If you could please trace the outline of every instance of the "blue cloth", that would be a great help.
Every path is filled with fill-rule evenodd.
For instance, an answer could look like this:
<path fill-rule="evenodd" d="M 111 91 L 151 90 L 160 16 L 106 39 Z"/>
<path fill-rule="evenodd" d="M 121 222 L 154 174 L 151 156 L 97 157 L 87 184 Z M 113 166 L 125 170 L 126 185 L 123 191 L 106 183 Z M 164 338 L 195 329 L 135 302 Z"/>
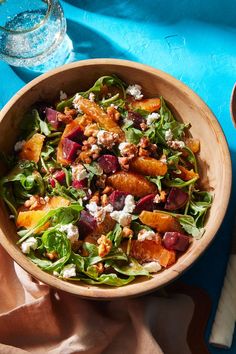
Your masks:
<path fill-rule="evenodd" d="M 230 118 L 229 108 L 231 91 L 235 82 L 236 62 L 236 47 L 235 43 L 236 27 L 236 3 L 232 0 L 194 0 L 190 1 L 186 0 L 141 0 L 104 0 L 100 1 L 82 0 L 67 0 L 62 3 L 68 23 L 68 33 L 73 42 L 77 59 L 104 57 L 122 58 L 144 63 L 163 70 L 184 82 L 197 92 L 213 111 L 221 124 L 229 145 L 233 164 L 233 177 L 236 173 L 236 133 Z M 181 277 L 185 282 L 199 286 L 206 290 L 213 302 L 212 312 L 205 335 L 207 343 L 222 285 L 230 247 L 230 240 L 236 212 L 236 180 L 234 176 L 231 201 L 224 221 L 213 243 L 199 260 Z M 11 98 L 13 94 L 33 77 L 21 70 L 12 68 L 0 61 L 0 108 Z M 226 353 L 221 349 L 216 349 L 209 346 L 210 353 L 215 354 Z M 227 353 L 236 353 L 236 334 L 232 347 Z"/>

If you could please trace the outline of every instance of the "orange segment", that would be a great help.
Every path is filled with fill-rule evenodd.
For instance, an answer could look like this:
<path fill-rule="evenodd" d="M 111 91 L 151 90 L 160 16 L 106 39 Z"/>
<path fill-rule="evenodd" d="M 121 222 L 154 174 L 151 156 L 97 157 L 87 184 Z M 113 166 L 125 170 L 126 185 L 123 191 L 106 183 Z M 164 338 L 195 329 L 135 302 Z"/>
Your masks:
<path fill-rule="evenodd" d="M 34 227 L 47 213 L 49 211 L 45 210 L 31 210 L 33 211 L 29 211 L 19 212 L 17 219 L 16 224 L 18 228 L 23 227 L 27 229 Z M 48 227 L 48 223 L 38 230 L 36 232 L 41 231 L 47 228 Z"/>
<path fill-rule="evenodd" d="M 159 232 L 163 233 L 169 231 L 181 231 L 181 227 L 177 219 L 174 217 L 170 215 L 160 212 L 156 212 L 142 211 L 140 215 L 139 214 L 139 218 L 142 223 L 155 229 Z"/>
<path fill-rule="evenodd" d="M 114 189 L 130 194 L 134 195 L 132 196 L 142 197 L 148 194 L 157 193 L 157 188 L 154 184 L 150 182 L 144 177 L 135 173 L 120 171 L 108 177 L 107 181 L 108 185 L 112 186 Z"/>
<path fill-rule="evenodd" d="M 44 135 L 37 133 L 36 133 L 25 143 L 20 153 L 19 154 L 19 158 L 23 160 L 27 160 L 34 161 L 36 164 L 39 160 L 40 156 L 43 145 L 43 144 L 45 137 Z"/>
<path fill-rule="evenodd" d="M 192 170 L 194 169 L 189 170 L 184 167 L 179 165 L 178 168 L 181 172 L 181 174 L 178 174 L 178 177 L 185 181 L 191 180 L 191 179 L 195 178 L 199 178 L 199 177 L 198 173 L 196 173 Z"/>
<path fill-rule="evenodd" d="M 151 113 L 160 109 L 161 105 L 161 102 L 159 98 L 152 98 L 148 99 L 144 99 L 136 101 L 132 101 L 130 104 L 131 108 L 137 110 L 139 110 L 138 109 L 147 111 L 150 113 Z"/>
<path fill-rule="evenodd" d="M 145 241 L 131 240 L 130 256 L 142 262 L 158 261 L 163 267 L 167 267 L 171 265 L 176 262 L 176 255 L 175 251 L 170 251 L 164 248 L 161 244 L 156 242 L 152 240 L 143 240 Z"/>
<path fill-rule="evenodd" d="M 199 152 L 200 148 L 200 143 L 199 139 L 187 138 L 189 139 L 186 139 L 185 143 L 187 147 L 191 149 L 193 153 L 195 153 Z"/>
<path fill-rule="evenodd" d="M 125 136 L 124 132 L 122 130 L 117 123 L 110 118 L 96 103 L 89 100 L 81 97 L 78 101 L 80 108 L 85 114 L 89 116 L 96 122 L 104 129 L 111 132 L 119 134 L 120 140 L 124 140 Z"/>
<path fill-rule="evenodd" d="M 159 176 L 164 176 L 167 172 L 167 164 L 161 161 L 154 158 L 148 157 L 136 157 L 136 158 L 132 160 L 130 164 L 131 170 L 133 170 L 138 173 L 140 173 L 147 176 L 154 176 L 152 177 Z"/>

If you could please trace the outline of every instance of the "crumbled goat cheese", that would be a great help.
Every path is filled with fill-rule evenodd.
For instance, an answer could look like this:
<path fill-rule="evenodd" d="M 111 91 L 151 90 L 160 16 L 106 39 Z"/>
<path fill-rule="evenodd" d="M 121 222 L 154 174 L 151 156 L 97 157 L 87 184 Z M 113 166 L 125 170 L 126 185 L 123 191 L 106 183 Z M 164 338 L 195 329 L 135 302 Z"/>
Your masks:
<path fill-rule="evenodd" d="M 168 129 L 165 133 L 165 140 L 167 141 L 171 141 L 173 139 L 173 135 L 171 129 Z"/>
<path fill-rule="evenodd" d="M 132 213 L 135 208 L 136 205 L 135 204 L 134 197 L 131 195 L 127 195 L 125 199 L 123 211 L 128 213 Z"/>
<path fill-rule="evenodd" d="M 112 218 L 113 219 L 119 223 L 120 225 L 124 227 L 129 225 L 132 220 L 132 216 L 128 213 L 122 210 L 120 211 L 113 211 L 110 215 Z"/>
<path fill-rule="evenodd" d="M 93 144 L 90 149 L 90 151 L 96 154 L 99 154 L 101 150 L 102 149 L 97 146 L 99 145 Z"/>
<path fill-rule="evenodd" d="M 67 95 L 64 91 L 60 90 L 60 95 L 59 99 L 60 97 L 60 101 L 65 100 L 66 100 L 68 96 Z"/>
<path fill-rule="evenodd" d="M 88 97 L 90 101 L 94 102 L 95 98 L 95 94 L 92 92 L 90 92 L 89 95 L 89 97 Z"/>
<path fill-rule="evenodd" d="M 24 140 L 16 142 L 15 146 L 14 147 L 15 152 L 17 152 L 21 151 L 26 141 Z"/>
<path fill-rule="evenodd" d="M 162 155 L 162 158 L 161 156 L 160 161 L 166 164 L 167 163 L 167 159 L 166 155 Z"/>
<path fill-rule="evenodd" d="M 110 107 L 114 107 L 116 110 L 118 107 L 119 106 L 112 104 L 114 103 L 110 104 Z"/>
<path fill-rule="evenodd" d="M 153 240 L 153 237 L 154 239 L 156 235 L 154 231 L 149 231 L 144 229 L 142 230 L 138 233 L 137 239 L 140 241 L 149 240 Z"/>
<path fill-rule="evenodd" d="M 108 148 L 112 148 L 118 140 L 119 139 L 119 135 L 116 133 L 110 132 L 103 130 L 99 130 L 97 134 L 97 144 L 101 145 Z"/>
<path fill-rule="evenodd" d="M 76 276 L 76 265 L 74 264 L 69 264 L 67 265 L 63 268 L 61 272 L 61 276 L 64 278 L 70 278 Z"/>
<path fill-rule="evenodd" d="M 176 140 L 172 140 L 167 142 L 168 146 L 172 148 L 173 149 L 181 149 L 185 147 L 185 143 L 182 141 Z"/>
<path fill-rule="evenodd" d="M 76 164 L 78 165 L 74 165 L 71 167 L 72 171 L 72 179 L 74 180 L 81 181 L 89 177 L 89 173 L 88 172 L 84 167 L 82 164 Z"/>
<path fill-rule="evenodd" d="M 120 143 L 118 147 L 122 156 L 124 156 L 126 154 L 125 149 L 131 145 L 131 144 L 127 142 L 124 142 Z"/>
<path fill-rule="evenodd" d="M 125 202 L 123 210 L 117 211 L 113 211 L 110 215 L 113 219 L 117 221 L 121 226 L 128 226 L 132 220 L 132 215 L 129 213 L 132 213 L 135 208 L 135 204 L 134 197 L 131 195 L 127 195 L 125 199 Z"/>
<path fill-rule="evenodd" d="M 146 119 L 146 122 L 149 127 L 153 122 L 157 121 L 160 117 L 160 116 L 159 114 L 154 112 L 154 113 L 149 114 Z"/>
<path fill-rule="evenodd" d="M 139 100 L 143 98 L 143 94 L 141 93 L 142 87 L 140 85 L 136 84 L 132 85 L 129 85 L 127 89 L 126 88 L 126 93 L 132 96 L 137 100 Z"/>
<path fill-rule="evenodd" d="M 21 244 L 21 249 L 23 253 L 27 254 L 30 252 L 30 248 L 31 249 L 35 250 L 37 248 L 38 244 L 37 239 L 33 237 L 29 237 L 28 239 Z"/>
<path fill-rule="evenodd" d="M 160 264 L 158 263 L 160 262 L 153 261 L 151 262 L 150 262 L 142 264 L 143 268 L 146 270 L 150 273 L 155 273 L 161 270 L 162 268 Z"/>
<path fill-rule="evenodd" d="M 67 234 L 67 238 L 69 239 L 72 244 L 78 240 L 79 236 L 79 234 L 78 227 L 71 223 L 66 225 L 61 225 L 59 229 L 59 231 L 64 232 Z"/>
<path fill-rule="evenodd" d="M 72 103 L 73 103 L 74 108 L 80 113 L 84 113 L 83 112 L 80 107 L 79 102 L 79 101 L 82 96 L 77 93 L 74 98 Z"/>
<path fill-rule="evenodd" d="M 107 212 L 110 212 L 110 214 L 113 210 L 113 206 L 110 204 L 106 205 L 105 207 L 99 206 L 94 202 L 92 202 L 88 204 L 87 203 L 86 207 L 91 215 L 95 218 L 98 224 L 102 223 L 104 220 Z"/>

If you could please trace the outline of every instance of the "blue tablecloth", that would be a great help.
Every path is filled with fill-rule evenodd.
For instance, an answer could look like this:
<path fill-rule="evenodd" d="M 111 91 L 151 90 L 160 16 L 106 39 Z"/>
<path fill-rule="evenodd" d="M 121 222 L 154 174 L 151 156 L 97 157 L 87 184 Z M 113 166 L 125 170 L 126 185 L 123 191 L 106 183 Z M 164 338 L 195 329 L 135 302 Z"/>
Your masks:
<path fill-rule="evenodd" d="M 63 0 L 63 5 L 68 25 L 68 33 L 72 40 L 79 59 L 106 57 L 128 59 L 144 63 L 163 70 L 181 80 L 197 92 L 213 111 L 221 124 L 230 148 L 233 165 L 233 177 L 236 172 L 236 133 L 230 118 L 229 108 L 231 91 L 235 82 L 236 64 L 236 4 L 234 0 L 194 0 L 190 1 L 184 0 L 144 0 L 111 0 L 94 1 L 88 0 Z M 236 179 L 234 178 L 231 201 L 224 221 L 213 243 L 205 253 L 182 278 L 185 282 L 199 286 L 205 289 L 212 299 L 213 307 L 212 312 L 205 335 L 206 342 L 208 340 L 225 272 L 229 251 L 231 234 L 236 212 Z M 14 93 L 34 76 L 24 73 L 20 70 L 12 68 L 0 61 L 0 109 L 11 98 Z M 221 349 L 216 349 L 210 346 L 209 349 L 212 354 L 226 353 Z M 236 334 L 232 347 L 227 353 L 236 353 Z"/>

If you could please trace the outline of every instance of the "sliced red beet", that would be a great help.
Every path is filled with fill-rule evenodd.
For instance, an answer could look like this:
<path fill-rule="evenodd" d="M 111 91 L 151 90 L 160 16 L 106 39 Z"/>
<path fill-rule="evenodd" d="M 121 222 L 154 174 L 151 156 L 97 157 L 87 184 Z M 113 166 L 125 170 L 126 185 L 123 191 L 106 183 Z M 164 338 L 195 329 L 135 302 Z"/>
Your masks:
<path fill-rule="evenodd" d="M 115 191 L 113 191 L 109 197 L 109 201 L 112 206 L 113 206 L 114 210 L 122 210 L 125 204 L 125 199 L 128 194 L 124 192 L 117 190 Z"/>
<path fill-rule="evenodd" d="M 154 207 L 154 202 L 155 194 L 149 194 L 142 198 L 137 202 L 136 207 L 134 211 L 135 214 L 139 214 L 140 213 L 144 210 L 149 211 L 153 211 Z"/>
<path fill-rule="evenodd" d="M 87 179 L 84 179 L 80 181 L 76 180 L 75 179 L 72 183 L 72 186 L 77 189 L 82 189 L 87 187 L 88 181 Z"/>
<path fill-rule="evenodd" d="M 189 235 L 188 237 L 187 235 L 177 232 L 166 232 L 164 235 L 162 242 L 163 242 L 164 247 L 168 249 L 169 250 L 174 250 L 184 252 L 188 248 L 190 241 Z"/>
<path fill-rule="evenodd" d="M 63 157 L 67 160 L 71 162 L 75 159 L 78 151 L 81 147 L 81 145 L 67 138 L 64 138 L 62 142 L 63 149 L 62 147 L 63 155 Z"/>
<path fill-rule="evenodd" d="M 59 170 L 57 171 L 53 174 L 53 178 L 55 178 L 61 185 L 65 180 L 65 172 L 63 170 Z"/>
<path fill-rule="evenodd" d="M 56 184 L 56 182 L 54 178 L 49 178 L 49 183 L 51 184 L 52 188 L 55 188 Z"/>
<path fill-rule="evenodd" d="M 69 132 L 66 136 L 66 138 L 67 138 L 73 141 L 81 144 L 84 139 L 85 141 L 86 137 L 84 136 L 83 129 L 79 126 L 76 127 Z"/>
<path fill-rule="evenodd" d="M 103 169 L 104 173 L 108 174 L 111 173 L 115 173 L 119 168 L 119 163 L 117 157 L 112 155 L 106 154 L 108 155 L 104 155 L 99 158 L 98 161 L 99 166 Z"/>
<path fill-rule="evenodd" d="M 128 119 L 133 121 L 133 124 L 134 128 L 139 129 L 140 129 L 140 124 L 143 123 L 144 123 L 144 119 L 141 114 L 140 114 L 137 112 L 129 111 L 128 114 Z"/>
<path fill-rule="evenodd" d="M 90 233 L 95 229 L 97 224 L 95 218 L 88 212 L 83 210 L 82 212 L 81 210 L 80 219 L 78 225 L 80 237 L 82 237 L 82 238 L 86 236 Z"/>
<path fill-rule="evenodd" d="M 59 125 L 60 125 L 60 121 L 59 123 L 57 116 L 58 112 L 55 110 L 51 108 L 47 107 L 45 109 L 45 113 L 47 120 L 54 129 L 58 129 Z"/>
<path fill-rule="evenodd" d="M 187 202 L 189 197 L 188 198 L 188 193 L 185 192 L 178 188 L 175 187 L 171 188 L 171 189 L 167 198 L 167 200 L 164 207 L 166 210 L 170 210 L 170 211 L 179 209 L 183 207 Z"/>

